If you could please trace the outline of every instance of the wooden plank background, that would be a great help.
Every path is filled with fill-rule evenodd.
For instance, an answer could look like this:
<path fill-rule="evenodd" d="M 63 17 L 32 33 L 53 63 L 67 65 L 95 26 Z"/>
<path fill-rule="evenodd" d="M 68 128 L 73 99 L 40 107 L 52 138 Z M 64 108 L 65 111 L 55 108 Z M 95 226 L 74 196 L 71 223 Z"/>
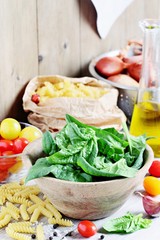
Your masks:
<path fill-rule="evenodd" d="M 160 0 L 134 0 L 133 2 L 118 19 L 115 23 L 105 39 L 100 39 L 96 27 L 96 12 L 90 0 L 4 0 L 0 0 L 0 120 L 6 117 L 14 117 L 21 121 L 26 120 L 26 114 L 24 114 L 22 106 L 22 98 L 25 87 L 28 81 L 36 75 L 55 74 L 70 76 L 84 76 L 89 75 L 88 69 L 88 65 L 92 58 L 106 51 L 124 47 L 128 39 L 138 39 L 143 37 L 138 25 L 139 20 L 145 18 L 160 18 Z"/>

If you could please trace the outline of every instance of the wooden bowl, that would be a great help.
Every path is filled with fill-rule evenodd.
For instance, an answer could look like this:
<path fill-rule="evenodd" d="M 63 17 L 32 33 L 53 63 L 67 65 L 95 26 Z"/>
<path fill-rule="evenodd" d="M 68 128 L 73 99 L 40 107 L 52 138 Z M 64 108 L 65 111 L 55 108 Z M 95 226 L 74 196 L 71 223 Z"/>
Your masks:
<path fill-rule="evenodd" d="M 86 183 L 65 181 L 50 177 L 44 177 L 34 180 L 38 185 L 43 193 L 48 197 L 58 210 L 66 216 L 76 219 L 87 219 L 91 220 L 100 219 L 109 216 L 116 211 L 125 203 L 128 198 L 134 191 L 137 186 L 142 183 L 143 179 L 149 168 L 152 162 L 154 157 L 152 149 L 147 145 L 146 150 L 146 156 L 144 165 L 137 173 L 136 177 L 132 178 L 122 178 L 114 180 L 105 181 L 97 182 L 90 182 Z M 33 164 L 37 158 L 43 156 L 42 148 L 42 144 L 39 138 L 27 146 L 24 151 L 23 158 L 24 161 L 29 159 Z"/>

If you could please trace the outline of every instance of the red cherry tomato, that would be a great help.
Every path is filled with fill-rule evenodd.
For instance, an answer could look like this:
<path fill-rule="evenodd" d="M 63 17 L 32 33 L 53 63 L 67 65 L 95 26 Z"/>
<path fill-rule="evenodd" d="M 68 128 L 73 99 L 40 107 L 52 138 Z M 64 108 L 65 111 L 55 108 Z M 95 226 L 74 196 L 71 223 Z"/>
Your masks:
<path fill-rule="evenodd" d="M 8 178 L 9 174 L 10 173 L 6 170 L 7 171 L 0 171 L 0 182 L 4 181 Z"/>
<path fill-rule="evenodd" d="M 23 149 L 29 144 L 29 141 L 27 139 L 23 138 L 18 138 L 14 140 L 13 143 L 13 151 L 16 153 L 22 153 Z"/>
<path fill-rule="evenodd" d="M 39 94 L 33 94 L 31 98 L 31 102 L 32 101 L 37 104 L 40 102 L 40 98 Z"/>
<path fill-rule="evenodd" d="M 16 164 L 16 162 L 17 162 L 15 158 L 10 158 L 12 159 L 6 158 L 2 158 L 4 159 L 0 159 L 0 171 L 6 171 L 7 170 Z"/>
<path fill-rule="evenodd" d="M 160 161 L 158 160 L 154 160 L 151 165 L 149 169 L 149 173 L 153 176 L 156 177 L 160 177 Z"/>
<path fill-rule="evenodd" d="M 77 228 L 79 233 L 82 235 L 80 236 L 86 237 L 90 237 L 96 234 L 97 233 L 97 229 L 96 225 L 92 222 L 88 220 L 84 220 L 79 223 Z"/>
<path fill-rule="evenodd" d="M 1 156 L 6 156 L 15 154 L 16 153 L 10 150 L 9 150 L 7 151 L 2 152 Z"/>
<path fill-rule="evenodd" d="M 12 151 L 13 149 L 13 144 L 12 140 L 0 139 L 0 150 L 1 152 L 8 151 Z"/>
<path fill-rule="evenodd" d="M 3 171 L 7 170 L 14 165 L 15 165 L 17 161 L 15 157 L 9 157 L 8 159 L 9 154 L 10 155 L 16 154 L 12 151 L 4 151 L 2 154 L 3 158 L 0 158 L 0 170 Z M 5 157 L 6 156 L 8 157 Z"/>

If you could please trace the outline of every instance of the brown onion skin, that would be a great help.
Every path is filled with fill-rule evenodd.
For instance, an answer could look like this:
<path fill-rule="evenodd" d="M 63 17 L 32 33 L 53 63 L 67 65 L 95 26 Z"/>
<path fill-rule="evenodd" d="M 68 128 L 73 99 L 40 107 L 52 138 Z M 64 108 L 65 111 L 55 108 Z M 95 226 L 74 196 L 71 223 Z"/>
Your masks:
<path fill-rule="evenodd" d="M 129 65 L 127 69 L 127 71 L 130 77 L 134 78 L 138 83 L 141 77 L 142 65 L 142 63 L 140 62 L 135 63 L 137 62 L 134 63 Z"/>
<path fill-rule="evenodd" d="M 127 64 L 122 61 L 119 57 L 111 57 L 107 56 L 107 57 L 102 58 L 98 61 L 97 62 L 95 66 L 96 71 L 100 74 L 106 77 L 107 77 L 121 73 L 127 66 Z"/>

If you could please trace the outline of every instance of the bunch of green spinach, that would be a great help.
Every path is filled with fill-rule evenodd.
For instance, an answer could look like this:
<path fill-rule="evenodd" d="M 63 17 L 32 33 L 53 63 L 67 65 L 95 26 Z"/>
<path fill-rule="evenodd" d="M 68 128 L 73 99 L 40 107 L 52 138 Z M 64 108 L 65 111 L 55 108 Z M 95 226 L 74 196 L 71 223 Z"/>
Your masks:
<path fill-rule="evenodd" d="M 77 119 L 67 114 L 66 117 L 66 124 L 62 130 L 53 137 L 51 133 L 47 131 L 43 134 L 42 141 L 43 150 L 46 156 L 38 159 L 29 171 L 26 180 L 26 182 L 33 179 L 48 176 L 70 181 L 83 182 L 99 181 L 102 180 L 112 179 L 120 177 L 134 177 L 139 169 L 142 167 L 144 159 L 144 153 L 146 146 L 146 137 L 143 135 L 138 137 L 134 137 L 129 134 L 126 124 L 124 124 L 124 130 L 125 134 L 119 132 L 113 128 L 102 129 L 87 125 L 78 121 Z"/>

